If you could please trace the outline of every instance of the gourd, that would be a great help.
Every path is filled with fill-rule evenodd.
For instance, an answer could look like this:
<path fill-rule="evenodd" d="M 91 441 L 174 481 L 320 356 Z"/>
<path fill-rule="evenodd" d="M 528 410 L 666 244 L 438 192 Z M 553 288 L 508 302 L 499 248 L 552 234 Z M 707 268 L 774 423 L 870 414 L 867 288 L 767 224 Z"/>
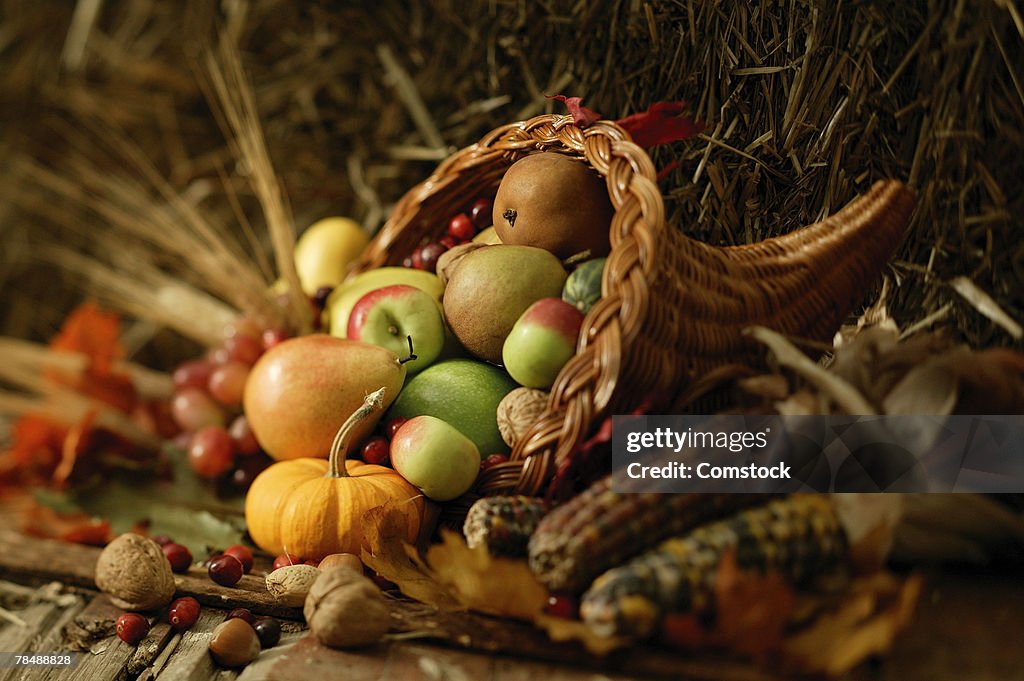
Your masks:
<path fill-rule="evenodd" d="M 278 462 L 268 468 L 255 479 L 246 497 L 245 515 L 250 535 L 260 548 L 272 554 L 287 553 L 317 560 L 331 553 L 360 553 L 363 513 L 391 501 L 406 520 L 406 540 L 414 542 L 419 533 L 425 502 L 421 492 L 392 469 L 346 458 L 358 425 L 384 407 L 383 388 L 366 397 L 362 405 L 346 420 L 337 433 L 328 459 L 302 458 Z"/>

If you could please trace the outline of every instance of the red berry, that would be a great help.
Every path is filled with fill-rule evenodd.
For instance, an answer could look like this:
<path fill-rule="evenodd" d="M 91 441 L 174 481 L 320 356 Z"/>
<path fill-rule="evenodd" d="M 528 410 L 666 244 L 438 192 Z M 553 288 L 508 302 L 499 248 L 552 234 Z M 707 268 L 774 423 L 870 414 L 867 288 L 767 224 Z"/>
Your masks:
<path fill-rule="evenodd" d="M 433 242 L 423 246 L 420 250 L 420 269 L 431 272 L 435 272 L 438 258 L 448 249 L 439 242 Z"/>
<path fill-rule="evenodd" d="M 272 567 L 273 571 L 283 567 L 298 564 L 303 564 L 302 560 L 296 557 L 290 557 L 286 554 L 281 554 L 275 558 Z"/>
<path fill-rule="evenodd" d="M 225 421 L 224 411 L 218 403 L 204 390 L 192 387 L 187 387 L 176 391 L 171 401 L 171 413 L 176 424 L 184 431 L 194 432 L 208 425 L 223 425 Z"/>
<path fill-rule="evenodd" d="M 233 462 L 234 448 L 230 435 L 223 427 L 212 425 L 205 427 L 194 434 L 188 452 L 188 460 L 194 471 L 199 475 L 206 478 L 214 478 L 226 472 Z"/>
<path fill-rule="evenodd" d="M 219 366 L 224 364 L 231 360 L 230 352 L 224 346 L 219 346 L 208 351 L 207 358 L 210 362 L 216 366 Z"/>
<path fill-rule="evenodd" d="M 255 339 L 259 339 L 263 330 L 261 325 L 253 318 L 243 316 L 236 319 L 223 328 L 223 338 L 227 339 L 237 336 L 248 336 Z"/>
<path fill-rule="evenodd" d="M 229 427 L 228 432 L 231 438 L 236 454 L 243 456 L 247 456 L 255 454 L 260 451 L 260 447 L 251 428 L 245 415 L 243 414 L 235 418 Z"/>
<path fill-rule="evenodd" d="M 416 269 L 424 269 L 421 259 L 421 255 L 422 247 L 417 247 L 410 256 L 411 260 L 411 266 Z"/>
<path fill-rule="evenodd" d="M 262 335 L 262 342 L 265 350 L 269 350 L 282 342 L 288 338 L 288 334 L 282 330 L 278 329 L 266 329 Z"/>
<path fill-rule="evenodd" d="M 192 597 L 182 597 L 172 602 L 168 612 L 168 622 L 176 631 L 183 631 L 191 627 L 197 620 L 201 610 L 200 605 L 196 599 Z"/>
<path fill-rule="evenodd" d="M 243 545 L 232 545 L 225 550 L 223 554 L 234 556 L 242 564 L 244 573 L 248 573 L 252 568 L 254 560 L 252 551 L 247 547 Z"/>
<path fill-rule="evenodd" d="M 570 596 L 559 594 L 549 597 L 544 611 L 549 615 L 556 617 L 567 619 L 577 619 L 578 605 L 575 599 Z"/>
<path fill-rule="evenodd" d="M 403 417 L 395 417 L 387 422 L 385 429 L 385 434 L 388 440 L 393 439 L 396 432 L 408 419 Z"/>
<path fill-rule="evenodd" d="M 215 367 L 212 362 L 205 360 L 192 360 L 183 363 L 177 367 L 173 373 L 172 378 L 175 388 L 180 389 L 188 387 L 205 389 L 209 381 L 209 378 Z"/>
<path fill-rule="evenodd" d="M 373 436 L 366 441 L 363 446 L 361 451 L 363 460 L 368 464 L 387 465 L 389 460 L 389 444 L 387 438 L 380 436 Z"/>
<path fill-rule="evenodd" d="M 254 364 L 263 353 L 263 346 L 262 341 L 247 335 L 237 335 L 224 340 L 224 347 L 227 352 L 229 361 L 237 361 L 249 365 Z"/>
<path fill-rule="evenodd" d="M 250 365 L 239 361 L 230 361 L 214 369 L 212 373 L 207 387 L 210 394 L 221 404 L 228 407 L 237 407 L 241 405 L 244 393 L 244 388 L 250 369 Z"/>
<path fill-rule="evenodd" d="M 241 619 L 251 625 L 255 625 L 257 620 L 254 614 L 248 608 L 237 608 L 230 611 L 225 618 L 225 620 L 236 618 Z"/>
<path fill-rule="evenodd" d="M 170 564 L 172 571 L 176 573 L 185 573 L 193 562 L 193 556 L 187 547 L 176 543 L 171 542 L 162 546 L 163 553 L 167 558 Z"/>
<path fill-rule="evenodd" d="M 454 216 L 450 221 L 448 228 L 448 234 L 453 237 L 460 240 L 467 240 L 472 238 L 475 234 L 476 230 L 469 216 L 463 213 Z"/>
<path fill-rule="evenodd" d="M 223 586 L 232 586 L 238 583 L 244 572 L 243 564 L 234 555 L 222 555 L 210 561 L 208 571 L 210 578 L 215 582 Z"/>
<path fill-rule="evenodd" d="M 136 613 L 124 613 L 117 619 L 115 627 L 117 635 L 120 639 L 129 644 L 134 645 L 141 641 L 147 634 L 150 628 L 148 620 L 144 617 Z"/>
<path fill-rule="evenodd" d="M 444 246 L 448 249 L 450 249 L 464 242 L 463 240 L 460 240 L 450 235 L 445 235 L 439 239 L 438 243 Z"/>
<path fill-rule="evenodd" d="M 414 262 L 411 256 L 406 256 L 402 262 L 402 266 L 406 268 L 414 268 Z"/>
<path fill-rule="evenodd" d="M 153 541 L 162 547 L 163 545 L 174 543 L 172 538 L 164 534 L 151 537 Z"/>
<path fill-rule="evenodd" d="M 279 621 L 271 617 L 261 617 L 255 620 L 254 629 L 263 649 L 274 647 L 280 641 L 281 633 L 281 626 Z"/>
<path fill-rule="evenodd" d="M 473 224 L 477 229 L 483 229 L 492 225 L 493 204 L 493 200 L 489 198 L 479 198 L 472 206 L 470 212 L 470 217 Z"/>
<path fill-rule="evenodd" d="M 486 470 L 494 466 L 504 463 L 508 461 L 508 457 L 504 454 L 496 453 L 486 457 L 481 463 L 481 469 Z"/>

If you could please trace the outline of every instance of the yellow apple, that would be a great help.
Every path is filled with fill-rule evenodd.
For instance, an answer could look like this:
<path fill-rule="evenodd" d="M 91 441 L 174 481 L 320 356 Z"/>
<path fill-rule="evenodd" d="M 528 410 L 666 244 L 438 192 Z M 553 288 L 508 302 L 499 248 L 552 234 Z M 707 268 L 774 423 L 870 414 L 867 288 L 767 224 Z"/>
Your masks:
<path fill-rule="evenodd" d="M 303 292 L 312 297 L 320 287 L 337 287 L 345 278 L 349 264 L 357 258 L 365 248 L 369 240 L 366 233 L 359 224 L 348 218 L 340 217 L 329 217 L 318 221 L 305 230 L 296 243 L 294 253 L 294 260 Z"/>

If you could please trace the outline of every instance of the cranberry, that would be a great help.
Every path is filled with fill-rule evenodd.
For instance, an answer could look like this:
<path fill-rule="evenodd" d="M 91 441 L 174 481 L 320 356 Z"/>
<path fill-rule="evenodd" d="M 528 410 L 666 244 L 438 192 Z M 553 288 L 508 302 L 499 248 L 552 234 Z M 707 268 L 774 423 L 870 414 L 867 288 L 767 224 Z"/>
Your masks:
<path fill-rule="evenodd" d="M 545 611 L 548 615 L 565 619 L 577 619 L 578 605 L 575 599 L 571 596 L 559 594 L 549 596 L 545 609 Z"/>
<path fill-rule="evenodd" d="M 168 623 L 177 631 L 183 631 L 191 627 L 197 620 L 201 610 L 200 605 L 196 599 L 192 597 L 182 597 L 172 602 L 168 612 Z"/>
<path fill-rule="evenodd" d="M 271 617 L 259 617 L 253 626 L 259 640 L 262 648 L 270 648 L 275 646 L 280 641 L 281 633 L 281 626 L 279 621 Z"/>
<path fill-rule="evenodd" d="M 464 240 L 460 240 L 450 235 L 445 235 L 439 239 L 438 243 L 444 246 L 448 249 L 454 248 L 455 246 L 465 242 Z"/>
<path fill-rule="evenodd" d="M 257 620 L 254 614 L 248 608 L 237 608 L 230 611 L 225 618 L 225 620 L 236 618 L 241 619 L 252 626 L 254 626 Z"/>
<path fill-rule="evenodd" d="M 470 239 L 474 236 L 476 231 L 470 217 L 463 213 L 454 216 L 450 221 L 448 228 L 448 235 L 460 240 L 466 240 Z"/>
<path fill-rule="evenodd" d="M 152 537 L 151 539 L 156 543 L 162 547 L 163 545 L 174 543 L 172 538 L 169 536 L 164 534 L 160 534 Z"/>
<path fill-rule="evenodd" d="M 409 419 L 402 417 L 395 417 L 387 422 L 385 429 L 385 434 L 388 440 L 393 439 L 397 430 Z"/>
<path fill-rule="evenodd" d="M 470 210 L 470 218 L 474 226 L 478 229 L 483 229 L 492 225 L 493 204 L 493 200 L 489 198 L 479 198 L 472 206 Z"/>
<path fill-rule="evenodd" d="M 252 551 L 247 547 L 243 545 L 233 545 L 224 550 L 224 555 L 229 555 L 234 557 L 242 564 L 244 573 L 248 573 L 252 568 L 254 560 Z"/>
<path fill-rule="evenodd" d="M 418 247 L 412 252 L 411 259 L 412 267 L 416 269 L 425 269 L 422 264 L 421 253 L 422 247 Z"/>
<path fill-rule="evenodd" d="M 508 457 L 504 454 L 496 453 L 488 456 L 481 462 L 481 469 L 485 470 L 508 461 Z"/>
<path fill-rule="evenodd" d="M 232 586 L 238 583 L 244 572 L 243 564 L 234 555 L 222 555 L 210 561 L 208 569 L 208 574 L 213 581 L 223 586 Z"/>
<path fill-rule="evenodd" d="M 176 573 L 185 573 L 193 562 L 193 556 L 187 547 L 176 543 L 171 542 L 163 545 L 162 549 L 170 564 L 172 571 Z"/>
<path fill-rule="evenodd" d="M 380 436 L 373 436 L 366 441 L 361 450 L 363 460 L 368 464 L 387 465 L 389 461 L 389 444 L 387 438 Z"/>
<path fill-rule="evenodd" d="M 123 613 L 116 621 L 115 625 L 117 636 L 122 640 L 130 645 L 134 645 L 141 641 L 147 634 L 150 628 L 148 620 L 144 617 L 136 613 Z"/>
<path fill-rule="evenodd" d="M 286 554 L 281 554 L 275 558 L 272 567 L 273 570 L 292 565 L 301 564 L 304 562 L 300 559 L 291 557 Z"/>
<path fill-rule="evenodd" d="M 420 269 L 435 273 L 438 258 L 448 249 L 439 242 L 433 242 L 423 246 L 420 250 Z"/>

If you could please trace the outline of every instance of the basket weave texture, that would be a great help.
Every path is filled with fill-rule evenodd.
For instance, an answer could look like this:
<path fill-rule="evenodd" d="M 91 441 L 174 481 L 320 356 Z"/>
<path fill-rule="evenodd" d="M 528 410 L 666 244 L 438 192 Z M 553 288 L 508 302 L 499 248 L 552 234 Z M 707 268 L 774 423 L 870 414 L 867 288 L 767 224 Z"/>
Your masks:
<path fill-rule="evenodd" d="M 604 177 L 615 212 L 610 231 L 611 250 L 602 279 L 602 297 L 584 319 L 575 356 L 564 366 L 551 390 L 547 410 L 517 442 L 508 462 L 484 471 L 476 487 L 479 494 L 513 492 L 530 495 L 541 493 L 559 465 L 567 459 L 599 418 L 632 410 L 645 399 L 656 409 L 679 405 L 678 399 L 694 381 L 720 367 L 740 363 L 757 364 L 761 355 L 742 329 L 760 324 L 790 335 L 827 341 L 900 243 L 914 208 L 914 194 L 898 181 L 881 181 L 834 216 L 794 232 L 746 246 L 717 247 L 692 239 L 665 223 L 665 212 L 652 161 L 622 128 L 603 120 L 581 130 L 569 116 L 545 115 L 496 128 L 478 142 L 448 157 L 427 180 L 408 191 L 358 263 L 357 271 L 399 263 L 425 240 L 441 237 L 450 218 L 478 196 L 494 195 L 506 169 L 527 154 L 550 150 L 582 158 Z"/>

